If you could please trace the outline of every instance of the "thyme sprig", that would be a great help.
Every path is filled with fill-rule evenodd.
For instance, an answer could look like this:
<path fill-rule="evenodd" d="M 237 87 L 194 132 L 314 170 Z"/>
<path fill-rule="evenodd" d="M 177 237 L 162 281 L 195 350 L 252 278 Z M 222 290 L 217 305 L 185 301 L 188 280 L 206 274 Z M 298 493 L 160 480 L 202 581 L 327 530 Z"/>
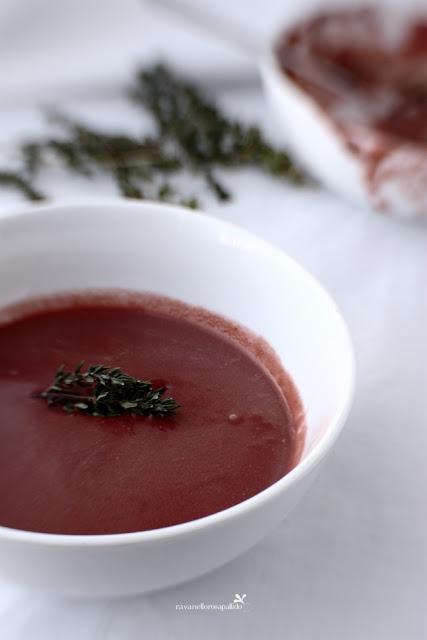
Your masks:
<path fill-rule="evenodd" d="M 258 127 L 245 125 L 233 119 L 229 118 L 194 85 L 180 78 L 164 65 L 158 64 L 150 68 L 141 70 L 137 73 L 136 82 L 130 94 L 134 101 L 150 111 L 155 121 L 160 139 L 175 146 L 184 164 L 194 171 L 202 173 L 208 185 L 218 199 L 224 201 L 230 199 L 229 190 L 221 184 L 212 173 L 216 166 L 229 167 L 254 166 L 262 169 L 275 176 L 284 178 L 299 185 L 304 179 L 302 174 L 285 151 L 276 149 L 266 141 Z"/>
<path fill-rule="evenodd" d="M 171 199 L 174 194 L 172 189 L 166 181 L 166 176 L 181 169 L 181 161 L 161 145 L 160 141 L 150 137 L 132 137 L 119 132 L 104 132 L 86 125 L 58 112 L 51 113 L 47 116 L 59 131 L 58 135 L 41 141 L 30 141 L 23 145 L 21 149 L 26 173 L 31 176 L 37 176 L 50 158 L 54 157 L 70 171 L 90 178 L 96 173 L 107 173 L 113 178 L 122 194 L 127 197 L 140 198 L 148 197 L 161 200 Z"/>
<path fill-rule="evenodd" d="M 37 395 L 46 400 L 49 406 L 61 407 L 68 413 L 80 412 L 94 416 L 112 417 L 127 414 L 139 416 L 147 416 L 151 415 L 164 417 L 175 413 L 179 406 L 172 397 L 164 397 L 165 387 L 154 388 L 151 382 L 140 380 L 124 372 L 118 367 L 111 368 L 101 365 L 90 365 L 85 372 L 83 368 L 84 362 L 80 362 L 74 370 L 68 372 L 63 365 L 57 369 L 53 383 L 46 389 Z"/>
<path fill-rule="evenodd" d="M 17 171 L 0 171 L 0 185 L 18 190 L 29 199 L 40 200 L 44 196 L 33 186 L 33 182 L 52 158 L 71 172 L 90 178 L 99 173 L 104 173 L 113 179 L 123 196 L 135 198 L 145 198 L 176 202 L 195 208 L 200 204 L 195 196 L 182 198 L 169 179 L 184 171 L 201 176 L 210 190 L 219 201 L 228 201 L 231 197 L 230 190 L 216 176 L 218 168 L 252 166 L 299 185 L 305 180 L 287 153 L 270 145 L 256 126 L 249 126 L 229 117 L 194 85 L 179 77 L 164 65 L 158 64 L 138 71 L 129 95 L 133 102 L 151 113 L 156 129 L 155 135 L 135 136 L 119 131 L 103 131 L 59 113 L 48 114 L 48 119 L 55 128 L 53 134 L 41 139 L 30 140 L 21 145 L 19 151 L 23 167 Z"/>
<path fill-rule="evenodd" d="M 31 181 L 24 173 L 8 170 L 2 170 L 0 173 L 0 186 L 7 187 L 19 192 L 28 199 L 34 201 L 39 201 L 44 199 L 44 195 L 33 186 Z"/>

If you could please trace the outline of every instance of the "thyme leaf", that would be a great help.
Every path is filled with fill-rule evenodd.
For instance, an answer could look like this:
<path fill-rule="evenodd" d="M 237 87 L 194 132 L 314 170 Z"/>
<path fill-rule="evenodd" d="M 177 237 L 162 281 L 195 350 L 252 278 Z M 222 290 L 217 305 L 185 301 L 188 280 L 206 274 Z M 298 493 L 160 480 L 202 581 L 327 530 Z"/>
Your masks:
<path fill-rule="evenodd" d="M 127 414 L 139 416 L 147 416 L 151 415 L 164 417 L 175 413 L 179 406 L 173 397 L 164 397 L 165 387 L 153 387 L 151 382 L 138 379 L 124 372 L 118 367 L 109 368 L 103 365 L 90 365 L 85 372 L 83 368 L 84 362 L 80 362 L 73 371 L 67 371 L 64 366 L 59 367 L 52 383 L 48 388 L 37 395 L 41 398 L 45 399 L 48 405 L 54 407 L 60 407 L 68 413 L 83 413 L 93 416 L 111 417 Z"/>

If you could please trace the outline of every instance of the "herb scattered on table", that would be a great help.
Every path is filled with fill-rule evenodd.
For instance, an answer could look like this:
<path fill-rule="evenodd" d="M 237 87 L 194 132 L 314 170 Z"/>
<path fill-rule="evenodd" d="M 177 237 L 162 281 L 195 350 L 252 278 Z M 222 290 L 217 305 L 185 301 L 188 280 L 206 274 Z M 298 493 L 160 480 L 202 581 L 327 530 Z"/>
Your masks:
<path fill-rule="evenodd" d="M 68 413 L 80 412 L 93 416 L 111 417 L 127 414 L 138 416 L 148 416 L 152 415 L 164 417 L 175 413 L 179 406 L 173 397 L 164 397 L 165 387 L 154 388 L 151 382 L 140 380 L 124 372 L 118 367 L 111 368 L 101 365 L 91 365 L 84 371 L 82 362 L 72 371 L 66 371 L 63 365 L 57 370 L 53 383 L 37 396 L 46 400 L 49 406 L 60 407 Z"/>
<path fill-rule="evenodd" d="M 37 190 L 33 186 L 30 179 L 23 173 L 17 173 L 12 171 L 0 170 L 0 186 L 13 189 L 19 192 L 30 200 L 35 201 L 43 200 L 44 196 Z"/>
<path fill-rule="evenodd" d="M 228 117 L 194 85 L 180 78 L 164 65 L 155 65 L 138 72 L 129 94 L 131 101 L 151 114 L 156 128 L 156 135 L 134 136 L 118 131 L 101 131 L 59 113 L 47 114 L 54 132 L 48 137 L 24 142 L 19 149 L 22 167 L 20 171 L 0 170 L 0 186 L 14 188 L 33 201 L 44 197 L 33 185 L 45 166 L 55 162 L 64 166 L 68 171 L 90 178 L 100 172 L 113 178 L 122 196 L 178 202 L 194 208 L 199 206 L 198 198 L 180 196 L 170 178 L 185 171 L 203 178 L 207 186 L 221 202 L 231 198 L 230 189 L 220 181 L 216 173 L 217 169 L 248 166 L 256 167 L 274 176 L 299 184 L 305 180 L 286 152 L 275 148 L 267 142 L 257 126 L 248 126 Z"/>
<path fill-rule="evenodd" d="M 147 70 L 141 70 L 137 75 L 135 86 L 131 91 L 131 97 L 139 104 L 150 111 L 155 120 L 159 138 L 166 143 L 171 143 L 177 151 L 184 165 L 204 176 L 208 185 L 219 200 L 227 200 L 231 198 L 228 189 L 218 181 L 213 172 L 216 167 L 231 167 L 254 166 L 264 170 L 273 175 L 286 178 L 295 183 L 302 182 L 302 175 L 297 169 L 286 152 L 273 148 L 263 137 L 258 127 L 245 125 L 227 117 L 217 106 L 210 101 L 193 85 L 179 78 L 163 65 L 157 65 Z"/>

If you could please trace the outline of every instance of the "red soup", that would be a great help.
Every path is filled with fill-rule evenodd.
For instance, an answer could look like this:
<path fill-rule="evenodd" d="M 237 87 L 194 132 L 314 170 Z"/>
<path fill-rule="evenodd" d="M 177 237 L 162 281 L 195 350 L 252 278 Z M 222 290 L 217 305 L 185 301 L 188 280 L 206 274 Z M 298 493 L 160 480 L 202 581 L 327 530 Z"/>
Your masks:
<path fill-rule="evenodd" d="M 295 387 L 266 343 L 240 327 L 204 310 L 152 296 L 132 297 L 114 294 L 52 298 L 5 311 L 0 324 L 0 525 L 30 531 L 69 534 L 107 534 L 140 531 L 181 523 L 212 514 L 255 495 L 288 473 L 300 458 L 304 431 L 301 405 Z M 166 388 L 165 395 L 172 396 L 180 406 L 174 414 L 163 416 L 120 415 L 113 417 L 95 416 L 77 411 L 68 413 L 58 406 L 50 406 L 39 394 L 50 385 L 59 364 L 71 369 L 80 361 L 120 368 L 128 374 Z"/>

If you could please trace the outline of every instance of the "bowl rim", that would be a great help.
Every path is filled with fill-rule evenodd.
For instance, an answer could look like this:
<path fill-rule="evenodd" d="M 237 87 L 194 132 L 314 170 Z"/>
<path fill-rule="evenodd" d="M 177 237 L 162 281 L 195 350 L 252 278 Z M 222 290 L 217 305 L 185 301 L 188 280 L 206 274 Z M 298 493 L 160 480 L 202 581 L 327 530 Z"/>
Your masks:
<path fill-rule="evenodd" d="M 274 36 L 271 38 L 267 47 L 265 47 L 258 61 L 258 65 L 264 84 L 268 79 L 272 82 L 280 89 L 281 93 L 291 94 L 308 106 L 329 130 L 331 135 L 337 137 L 336 127 L 327 112 L 310 94 L 297 84 L 294 79 L 282 70 L 278 57 L 275 50 L 278 40 L 283 32 L 283 29 L 276 32 Z M 358 159 L 351 157 L 356 161 Z"/>
<path fill-rule="evenodd" d="M 231 507 L 204 517 L 179 524 L 150 530 L 126 533 L 85 535 L 43 533 L 23 530 L 0 526 L 0 543 L 4 541 L 60 547 L 95 547 L 132 545 L 147 542 L 156 542 L 186 535 L 194 535 L 204 529 L 220 525 L 224 522 L 238 517 L 266 502 L 272 500 L 278 495 L 307 476 L 329 452 L 344 426 L 352 405 L 355 391 L 355 375 L 356 371 L 354 350 L 348 328 L 341 313 L 332 297 L 319 281 L 295 260 L 273 244 L 265 240 L 235 224 L 202 212 L 195 213 L 184 207 L 147 200 L 142 201 L 117 197 L 107 198 L 85 198 L 62 199 L 48 204 L 27 205 L 13 208 L 0 216 L 0 234 L 5 227 L 36 219 L 40 215 L 51 216 L 70 215 L 77 210 L 105 207 L 113 209 L 120 207 L 129 211 L 146 212 L 148 216 L 154 210 L 157 216 L 163 213 L 179 218 L 196 215 L 196 219 L 200 225 L 217 228 L 232 233 L 260 250 L 271 254 L 301 274 L 321 295 L 330 308 L 341 331 L 347 351 L 347 377 L 345 389 L 334 413 L 328 420 L 328 427 L 313 447 L 290 472 L 265 489 L 251 497 Z"/>

